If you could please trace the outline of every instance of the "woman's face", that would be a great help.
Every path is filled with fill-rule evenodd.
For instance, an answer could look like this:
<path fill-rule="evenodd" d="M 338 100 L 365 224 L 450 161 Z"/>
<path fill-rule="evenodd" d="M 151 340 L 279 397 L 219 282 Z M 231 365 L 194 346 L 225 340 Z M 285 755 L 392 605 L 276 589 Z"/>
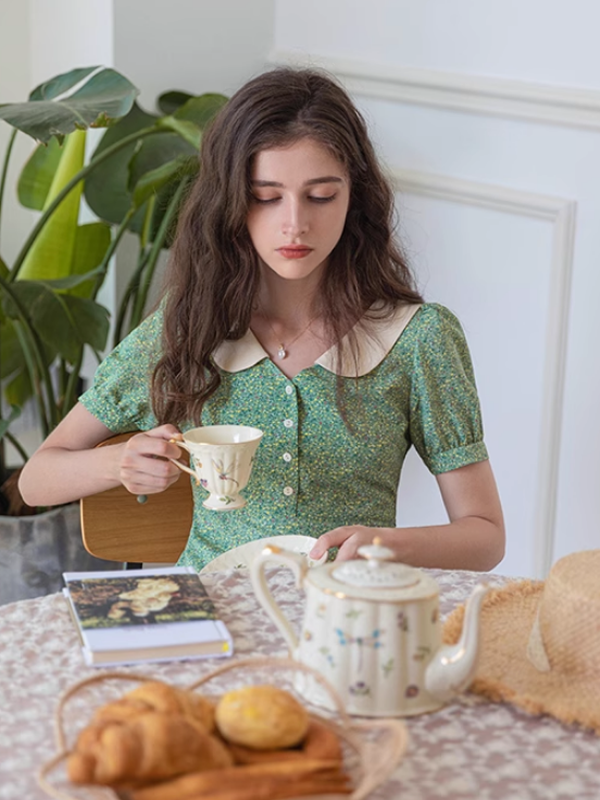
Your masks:
<path fill-rule="evenodd" d="M 349 205 L 350 183 L 345 167 L 323 145 L 307 137 L 289 146 L 261 151 L 255 158 L 252 171 L 252 198 L 247 220 L 247 227 L 254 246 L 262 261 L 277 275 L 288 280 L 301 280 L 310 277 L 319 278 L 326 267 L 330 254 L 341 237 Z"/>

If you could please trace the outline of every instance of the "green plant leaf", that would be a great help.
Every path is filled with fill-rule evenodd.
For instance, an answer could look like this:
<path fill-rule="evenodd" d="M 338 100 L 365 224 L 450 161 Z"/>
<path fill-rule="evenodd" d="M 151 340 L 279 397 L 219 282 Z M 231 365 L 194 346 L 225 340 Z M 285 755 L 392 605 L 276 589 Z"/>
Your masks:
<path fill-rule="evenodd" d="M 95 275 L 95 268 L 99 266 L 111 242 L 111 231 L 110 226 L 103 222 L 96 222 L 77 226 L 71 271 L 71 276 Z M 68 290 L 70 294 L 82 297 L 91 297 L 96 281 L 91 279 L 83 282 L 72 283 Z"/>
<path fill-rule="evenodd" d="M 102 351 L 106 346 L 109 330 L 109 311 L 101 305 L 89 299 L 66 295 L 64 299 L 69 310 L 73 323 L 81 341 L 89 345 L 97 351 Z"/>
<path fill-rule="evenodd" d="M 74 293 L 67 291 L 79 286 L 92 278 L 97 277 L 100 273 L 100 267 L 97 267 L 86 273 L 79 275 L 74 275 L 60 279 L 43 281 L 44 285 L 54 290 L 64 293 Z"/>
<path fill-rule="evenodd" d="M 76 362 L 82 345 L 87 344 L 98 350 L 104 349 L 108 333 L 109 323 L 109 313 L 103 306 L 89 299 L 60 294 L 44 283 L 37 281 L 16 281 L 11 288 L 28 312 L 30 321 L 45 346 L 72 364 Z M 9 317 L 19 319 L 18 314 L 11 299 L 5 296 L 4 307 Z"/>
<path fill-rule="evenodd" d="M 157 124 L 160 128 L 177 133 L 179 137 L 190 145 L 195 152 L 199 151 L 202 137 L 202 131 L 196 124 L 190 121 L 178 119 L 174 116 L 168 116 L 160 119 Z"/>
<path fill-rule="evenodd" d="M 162 93 L 157 99 L 157 105 L 163 115 L 172 115 L 177 109 L 183 105 L 195 95 L 189 93 L 177 90 L 172 90 Z"/>
<path fill-rule="evenodd" d="M 40 211 L 44 209 L 51 186 L 63 153 L 61 144 L 53 137 L 47 145 L 38 145 L 26 163 L 18 180 L 17 191 L 19 201 L 24 207 Z"/>
<path fill-rule="evenodd" d="M 197 159 L 181 156 L 171 161 L 167 162 L 156 169 L 150 171 L 142 175 L 135 187 L 133 195 L 133 200 L 136 206 L 140 206 L 151 196 L 157 193 L 172 180 L 176 178 L 181 178 L 185 175 L 194 174 L 198 171 L 198 164 Z"/>
<path fill-rule="evenodd" d="M 192 122 L 203 130 L 223 106 L 227 103 L 228 99 L 226 96 L 216 93 L 207 93 L 202 95 L 191 97 L 182 105 L 177 108 L 173 114 L 174 117 L 179 120 L 186 120 Z"/>
<path fill-rule="evenodd" d="M 11 406 L 21 407 L 33 396 L 33 391 L 29 375 L 26 369 L 23 368 L 8 381 L 6 383 L 3 390 L 6 402 Z"/>
<path fill-rule="evenodd" d="M 176 134 L 166 132 L 154 136 L 146 142 L 132 158 L 129 165 L 129 191 L 132 192 L 146 174 L 157 170 L 164 165 L 170 163 L 179 158 L 186 159 L 197 158 L 197 151 L 188 143 Z"/>
<path fill-rule="evenodd" d="M 79 214 L 80 200 L 83 187 L 81 183 L 71 191 L 54 212 L 32 245 L 24 261 L 17 280 L 55 279 L 71 274 Z M 53 200 L 60 191 L 83 167 L 86 135 L 84 131 L 76 131 L 66 138 L 59 164 L 46 199 L 46 205 Z"/>
<path fill-rule="evenodd" d="M 85 199 L 92 211 L 101 219 L 113 224 L 120 224 L 132 205 L 132 196 L 128 187 L 129 175 L 129 164 L 136 150 L 136 143 L 132 143 L 105 161 L 101 169 L 90 172 L 85 182 Z M 105 132 L 92 157 L 92 161 L 106 149 L 139 130 L 152 126 L 159 117 L 146 113 L 135 102 L 130 112 Z M 132 219 L 130 229 L 139 232 L 143 223 L 143 211 Z M 141 142 L 141 147 L 149 143 L 153 137 Z"/>
<path fill-rule="evenodd" d="M 90 67 L 73 70 L 55 77 L 39 86 L 30 94 L 28 102 L 0 105 L 0 118 L 37 140 L 46 143 L 53 135 L 61 141 L 64 136 L 76 130 L 91 127 L 105 127 L 128 113 L 138 92 L 131 82 L 115 70 L 102 67 Z"/>

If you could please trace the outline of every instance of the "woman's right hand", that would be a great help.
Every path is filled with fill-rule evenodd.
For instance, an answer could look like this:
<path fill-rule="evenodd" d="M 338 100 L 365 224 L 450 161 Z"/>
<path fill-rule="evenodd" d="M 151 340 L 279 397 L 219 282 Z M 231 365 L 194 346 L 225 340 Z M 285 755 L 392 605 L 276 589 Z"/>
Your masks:
<path fill-rule="evenodd" d="M 178 459 L 182 456 L 180 448 L 169 440 L 173 438 L 181 438 L 181 432 L 172 424 L 166 424 L 132 436 L 127 442 L 113 446 L 120 449 L 118 464 L 118 478 L 129 492 L 139 495 L 147 495 L 164 491 L 180 477 L 181 472 L 169 459 Z"/>

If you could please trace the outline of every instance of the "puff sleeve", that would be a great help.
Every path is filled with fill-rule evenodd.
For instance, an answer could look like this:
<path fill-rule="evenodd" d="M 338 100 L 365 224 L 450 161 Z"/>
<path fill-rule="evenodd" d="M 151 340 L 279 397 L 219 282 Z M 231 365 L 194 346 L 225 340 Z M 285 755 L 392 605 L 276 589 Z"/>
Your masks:
<path fill-rule="evenodd" d="M 160 355 L 162 324 L 162 312 L 158 311 L 148 317 L 113 350 L 102 362 L 98 368 L 91 387 L 79 399 L 83 406 L 115 434 L 136 429 L 145 430 L 155 427 L 157 423 L 151 409 L 150 396 L 150 386 L 153 369 Z"/>
<path fill-rule="evenodd" d="M 449 310 L 436 304 L 429 304 L 421 309 L 420 327 L 423 333 L 418 337 L 413 353 L 409 426 L 410 439 L 429 470 L 436 475 L 473 463 L 488 459 L 488 454 L 483 439 L 481 414 L 471 358 L 460 322 Z"/>

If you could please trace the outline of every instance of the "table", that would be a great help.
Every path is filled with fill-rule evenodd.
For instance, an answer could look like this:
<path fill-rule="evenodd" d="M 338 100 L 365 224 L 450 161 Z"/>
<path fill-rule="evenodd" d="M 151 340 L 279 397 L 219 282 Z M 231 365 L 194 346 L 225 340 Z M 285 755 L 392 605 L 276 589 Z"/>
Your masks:
<path fill-rule="evenodd" d="M 410 738 L 409 750 L 390 781 L 371 795 L 372 800 L 565 800 L 600 797 L 600 736 L 564 726 L 550 717 L 534 718 L 507 705 L 490 704 L 474 695 L 465 695 L 436 713 L 406 720 Z M 0 800 L 43 800 L 47 797 L 36 785 L 35 771 L 54 754 L 53 719 L 57 697 L 73 682 L 99 672 L 84 666 L 75 631 L 62 595 L 55 594 L 0 607 Z M 253 655 L 286 655 L 284 641 L 254 597 L 247 570 L 231 570 L 202 576 L 208 591 L 235 639 L 236 659 Z M 182 686 L 191 683 L 214 668 L 215 660 L 142 665 L 120 669 L 149 673 Z M 442 615 L 464 600 L 481 577 L 478 573 L 428 570 L 440 585 Z M 282 569 L 270 573 L 270 585 L 287 616 L 299 624 L 303 611 L 303 593 L 294 587 L 290 571 Z M 504 577 L 485 575 L 493 585 L 502 585 Z"/>

